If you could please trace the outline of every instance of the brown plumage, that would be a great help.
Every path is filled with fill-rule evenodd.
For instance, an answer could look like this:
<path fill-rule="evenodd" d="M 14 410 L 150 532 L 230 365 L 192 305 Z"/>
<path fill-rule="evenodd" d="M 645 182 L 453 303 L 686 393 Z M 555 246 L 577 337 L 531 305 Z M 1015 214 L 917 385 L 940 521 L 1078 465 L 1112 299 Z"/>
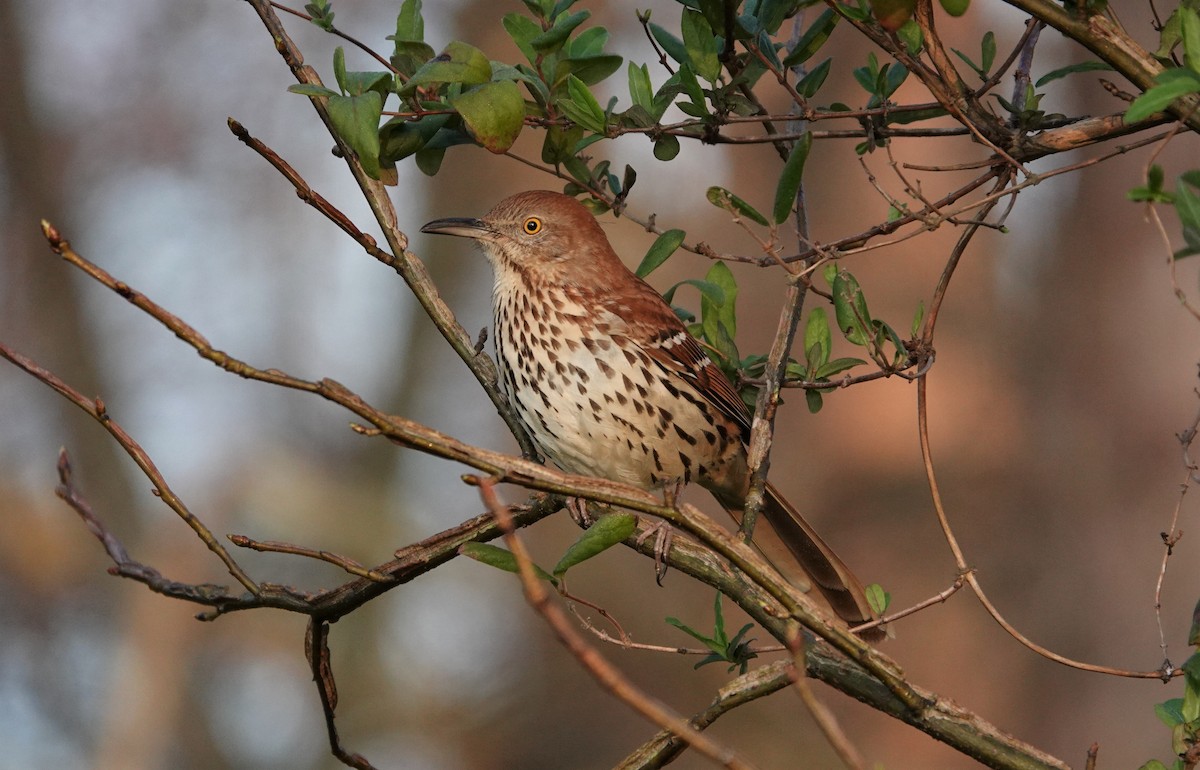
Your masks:
<path fill-rule="evenodd" d="M 735 389 L 658 293 L 629 270 L 616 255 L 598 222 L 578 200 L 557 193 L 531 190 L 505 199 L 481 219 L 439 219 L 425 225 L 421 231 L 469 237 L 480 243 L 495 272 L 493 302 L 497 359 L 501 384 L 540 450 L 564 470 L 623 481 L 652 491 L 694 481 L 707 488 L 738 521 L 750 483 L 745 443 L 749 439 L 751 416 Z M 774 487 L 767 484 L 763 516 L 769 527 L 758 526 L 754 542 L 786 574 L 790 554 L 804 569 L 838 615 L 851 624 L 861 624 L 873 618 L 858 579 Z"/>

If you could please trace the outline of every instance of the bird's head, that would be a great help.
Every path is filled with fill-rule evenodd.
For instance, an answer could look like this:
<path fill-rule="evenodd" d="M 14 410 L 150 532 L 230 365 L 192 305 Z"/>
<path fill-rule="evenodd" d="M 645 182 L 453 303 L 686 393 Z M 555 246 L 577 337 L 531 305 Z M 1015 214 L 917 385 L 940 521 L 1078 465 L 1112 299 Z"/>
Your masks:
<path fill-rule="evenodd" d="M 421 228 L 421 232 L 453 235 L 470 238 L 478 242 L 499 275 L 512 270 L 537 275 L 541 280 L 556 283 L 592 283 L 622 267 L 600 225 L 588 210 L 574 198 L 550 191 L 527 191 L 505 198 L 481 218 L 448 218 L 431 221 Z"/>

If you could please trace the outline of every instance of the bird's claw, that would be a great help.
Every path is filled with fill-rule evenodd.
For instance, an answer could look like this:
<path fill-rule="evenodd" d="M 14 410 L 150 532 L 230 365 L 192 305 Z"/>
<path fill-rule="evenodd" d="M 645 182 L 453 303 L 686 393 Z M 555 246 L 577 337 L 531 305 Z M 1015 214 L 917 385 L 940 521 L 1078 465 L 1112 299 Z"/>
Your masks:
<path fill-rule="evenodd" d="M 654 556 L 656 583 L 661 586 L 669 565 L 667 560 L 671 547 L 674 534 L 674 530 L 668 522 L 658 521 L 649 526 L 637 536 L 636 542 L 640 547 L 652 534 L 654 538 Z"/>
<path fill-rule="evenodd" d="M 574 497 L 569 497 L 566 502 L 566 507 L 570 516 L 575 523 L 584 529 L 590 528 L 594 524 L 596 519 L 590 513 L 587 509 L 587 501 L 582 498 Z"/>

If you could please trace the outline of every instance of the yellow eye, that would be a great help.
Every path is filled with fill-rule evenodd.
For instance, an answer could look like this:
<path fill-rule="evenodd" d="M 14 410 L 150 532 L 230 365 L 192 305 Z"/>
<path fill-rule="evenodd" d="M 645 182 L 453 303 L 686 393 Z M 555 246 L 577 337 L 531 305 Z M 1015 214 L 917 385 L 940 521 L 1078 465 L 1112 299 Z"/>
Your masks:
<path fill-rule="evenodd" d="M 537 217 L 529 217 L 524 222 L 522 226 L 524 233 L 528 235 L 536 235 L 543 229 L 543 223 L 541 219 Z"/>

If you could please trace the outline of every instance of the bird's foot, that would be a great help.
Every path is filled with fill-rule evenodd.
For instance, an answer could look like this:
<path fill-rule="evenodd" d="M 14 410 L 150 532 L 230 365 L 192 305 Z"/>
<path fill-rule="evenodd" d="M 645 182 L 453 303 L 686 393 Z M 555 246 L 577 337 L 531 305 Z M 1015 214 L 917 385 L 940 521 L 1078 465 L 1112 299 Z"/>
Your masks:
<path fill-rule="evenodd" d="M 591 527 L 596 520 L 587 509 L 587 500 L 576 497 L 568 497 L 566 503 L 566 508 L 573 521 L 582 528 L 586 529 Z"/>
<path fill-rule="evenodd" d="M 636 537 L 636 543 L 640 546 L 653 535 L 654 539 L 654 556 L 656 583 L 661 586 L 668 568 L 667 557 L 670 551 L 674 533 L 673 527 L 666 521 L 656 520 Z"/>

